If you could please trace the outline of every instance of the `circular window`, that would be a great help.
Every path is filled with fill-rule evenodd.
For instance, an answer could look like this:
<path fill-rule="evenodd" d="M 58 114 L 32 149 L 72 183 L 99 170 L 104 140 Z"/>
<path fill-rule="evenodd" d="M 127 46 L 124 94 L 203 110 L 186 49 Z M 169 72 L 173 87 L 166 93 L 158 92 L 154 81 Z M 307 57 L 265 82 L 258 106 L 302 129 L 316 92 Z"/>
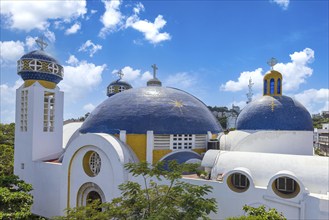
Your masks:
<path fill-rule="evenodd" d="M 249 187 L 250 183 L 248 178 L 246 175 L 239 173 L 232 173 L 227 179 L 227 183 L 230 189 L 235 192 L 242 193 L 240 192 L 245 192 Z"/>
<path fill-rule="evenodd" d="M 86 153 L 83 159 L 83 166 L 84 170 L 88 176 L 94 177 L 95 176 L 100 172 L 101 166 L 101 159 L 99 155 L 99 154 L 93 151 L 90 151 Z"/>
<path fill-rule="evenodd" d="M 284 177 L 280 177 L 274 180 L 272 184 L 272 188 L 276 195 L 277 195 L 283 198 L 294 198 L 300 192 L 300 188 L 298 183 L 293 179 L 292 178 L 283 176 Z"/>

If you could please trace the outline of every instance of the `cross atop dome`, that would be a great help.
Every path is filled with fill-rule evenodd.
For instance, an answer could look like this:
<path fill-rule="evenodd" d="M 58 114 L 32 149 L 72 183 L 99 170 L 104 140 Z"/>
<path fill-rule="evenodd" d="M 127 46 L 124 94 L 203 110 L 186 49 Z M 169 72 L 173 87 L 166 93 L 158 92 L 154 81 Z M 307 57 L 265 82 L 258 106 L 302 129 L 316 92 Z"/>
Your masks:
<path fill-rule="evenodd" d="M 122 71 L 122 69 L 120 69 L 116 74 L 118 75 L 120 80 L 123 78 L 124 74 Z"/>
<path fill-rule="evenodd" d="M 153 69 L 153 78 L 156 79 L 156 71 L 158 70 L 158 66 L 157 68 L 156 64 L 154 64 L 151 66 Z"/>
<path fill-rule="evenodd" d="M 270 67 L 271 66 L 272 71 L 273 69 L 273 67 L 278 63 L 277 59 L 276 59 L 272 57 L 267 63 Z"/>
<path fill-rule="evenodd" d="M 35 40 L 37 44 L 40 48 L 42 51 L 49 45 L 44 41 L 44 37 L 42 36 L 40 37 L 39 38 Z"/>

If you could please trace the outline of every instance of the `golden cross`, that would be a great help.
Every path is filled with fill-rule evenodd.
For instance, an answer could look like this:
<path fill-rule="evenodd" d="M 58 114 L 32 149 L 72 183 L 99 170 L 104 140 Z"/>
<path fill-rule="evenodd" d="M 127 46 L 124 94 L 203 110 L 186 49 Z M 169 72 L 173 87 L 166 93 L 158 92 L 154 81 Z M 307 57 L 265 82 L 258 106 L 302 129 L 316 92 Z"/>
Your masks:
<path fill-rule="evenodd" d="M 270 104 L 272 112 L 274 112 L 274 108 L 276 105 L 274 102 L 274 100 L 272 100 L 271 104 Z"/>

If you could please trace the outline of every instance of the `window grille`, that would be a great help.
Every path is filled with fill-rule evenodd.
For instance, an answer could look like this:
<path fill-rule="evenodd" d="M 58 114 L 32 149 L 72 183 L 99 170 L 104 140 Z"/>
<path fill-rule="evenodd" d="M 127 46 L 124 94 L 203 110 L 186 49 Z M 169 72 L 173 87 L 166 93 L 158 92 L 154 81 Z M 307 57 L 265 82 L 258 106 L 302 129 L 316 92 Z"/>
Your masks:
<path fill-rule="evenodd" d="M 276 180 L 276 189 L 280 192 L 285 194 L 289 194 L 295 192 L 295 189 L 296 181 L 291 178 L 287 177 L 281 177 L 277 179 Z"/>
<path fill-rule="evenodd" d="M 23 90 L 22 92 L 21 90 L 21 104 L 20 121 L 20 129 L 22 132 L 26 132 L 27 130 L 27 123 L 28 103 L 28 92 L 27 90 Z"/>
<path fill-rule="evenodd" d="M 48 92 L 44 92 L 44 116 L 43 131 L 46 132 L 52 132 L 54 131 L 55 107 L 55 97 L 54 93 Z"/>
<path fill-rule="evenodd" d="M 98 153 L 94 152 L 90 155 L 89 162 L 90 171 L 94 174 L 92 175 L 96 176 L 100 171 L 101 167 L 101 159 Z"/>

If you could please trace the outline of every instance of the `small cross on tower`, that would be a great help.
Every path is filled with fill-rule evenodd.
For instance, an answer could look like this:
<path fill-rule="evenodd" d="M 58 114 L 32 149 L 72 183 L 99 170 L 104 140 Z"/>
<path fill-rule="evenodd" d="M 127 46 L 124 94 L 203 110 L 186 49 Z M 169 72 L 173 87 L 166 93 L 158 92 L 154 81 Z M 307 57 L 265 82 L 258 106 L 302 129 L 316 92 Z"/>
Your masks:
<path fill-rule="evenodd" d="M 158 70 L 158 66 L 157 68 L 156 64 L 154 64 L 151 66 L 153 69 L 153 78 L 156 79 L 156 71 Z"/>
<path fill-rule="evenodd" d="M 271 66 L 272 71 L 273 69 L 273 67 L 279 62 L 274 58 L 273 57 L 266 63 L 270 66 Z"/>
<path fill-rule="evenodd" d="M 119 75 L 120 81 L 124 75 L 124 74 L 121 69 L 117 72 L 118 77 Z"/>
<path fill-rule="evenodd" d="M 43 36 L 42 36 L 40 37 L 39 38 L 35 40 L 37 44 L 40 48 L 42 51 L 49 45 L 44 41 Z"/>

